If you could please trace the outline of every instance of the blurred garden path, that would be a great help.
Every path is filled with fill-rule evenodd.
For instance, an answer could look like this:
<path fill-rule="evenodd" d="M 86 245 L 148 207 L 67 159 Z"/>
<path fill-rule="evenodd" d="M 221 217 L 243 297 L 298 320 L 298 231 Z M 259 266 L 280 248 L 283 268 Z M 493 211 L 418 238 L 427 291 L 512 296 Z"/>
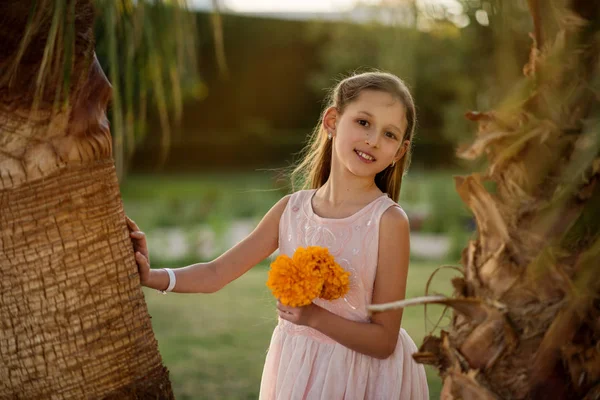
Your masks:
<path fill-rule="evenodd" d="M 222 243 L 218 242 L 216 233 L 208 226 L 200 226 L 191 232 L 187 232 L 179 228 L 157 229 L 149 234 L 150 248 L 158 250 L 153 252 L 161 259 L 167 260 L 172 259 L 179 259 L 196 256 L 202 259 L 209 259 L 218 256 L 219 250 L 224 251 L 243 240 L 256 227 L 256 221 L 248 219 L 240 219 L 232 222 L 224 232 Z M 450 239 L 447 235 L 416 232 L 411 232 L 411 255 L 418 258 L 434 260 L 445 259 L 450 249 Z"/>

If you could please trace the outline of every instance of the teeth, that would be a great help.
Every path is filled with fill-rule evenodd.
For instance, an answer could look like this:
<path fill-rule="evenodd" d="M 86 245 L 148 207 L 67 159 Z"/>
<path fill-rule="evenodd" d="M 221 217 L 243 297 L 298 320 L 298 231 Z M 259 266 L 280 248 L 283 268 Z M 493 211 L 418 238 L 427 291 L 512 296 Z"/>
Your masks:
<path fill-rule="evenodd" d="M 374 158 L 367 154 L 360 151 L 356 151 L 358 155 L 368 160 L 373 161 L 374 159 Z"/>

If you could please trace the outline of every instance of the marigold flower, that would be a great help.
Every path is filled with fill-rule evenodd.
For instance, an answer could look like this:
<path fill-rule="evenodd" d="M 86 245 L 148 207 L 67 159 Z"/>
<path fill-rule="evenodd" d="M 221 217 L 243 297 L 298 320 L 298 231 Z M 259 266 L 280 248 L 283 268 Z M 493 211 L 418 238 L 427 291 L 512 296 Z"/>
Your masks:
<path fill-rule="evenodd" d="M 324 282 L 320 297 L 327 300 L 334 300 L 340 298 L 348 292 L 349 288 L 349 279 L 350 273 L 346 271 L 336 263 L 337 264 L 331 265 L 323 271 Z"/>
<path fill-rule="evenodd" d="M 282 304 L 294 307 L 304 306 L 309 304 L 321 293 L 323 284 L 323 278 L 320 270 L 314 264 L 296 264 L 291 258 L 286 255 L 279 255 L 271 265 L 267 285 L 271 290 L 274 296 L 280 300 Z"/>
<path fill-rule="evenodd" d="M 291 259 L 288 255 L 279 255 L 271 265 L 267 285 L 271 290 L 274 296 L 286 305 L 296 307 L 310 304 L 317 296 L 329 300 L 337 299 L 347 293 L 349 286 L 349 274 L 335 262 L 334 257 L 330 255 L 327 248 L 316 246 L 311 246 L 306 248 L 297 248 Z"/>

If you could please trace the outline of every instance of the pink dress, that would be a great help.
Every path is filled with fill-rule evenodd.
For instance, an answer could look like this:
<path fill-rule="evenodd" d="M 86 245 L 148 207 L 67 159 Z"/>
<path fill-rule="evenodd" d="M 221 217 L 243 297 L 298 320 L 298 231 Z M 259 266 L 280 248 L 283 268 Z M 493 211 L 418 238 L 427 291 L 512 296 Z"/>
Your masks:
<path fill-rule="evenodd" d="M 316 330 L 279 319 L 271 340 L 263 372 L 260 393 L 260 400 L 301 400 L 382 399 L 423 400 L 428 399 L 428 388 L 424 368 L 412 359 L 411 354 L 417 351 L 415 344 L 404 329 L 400 329 L 396 350 L 389 358 L 382 360 L 358 353 L 340 344 Z M 351 274 L 349 291 L 345 297 L 332 301 L 317 299 L 314 303 L 338 315 L 351 320 L 368 322 L 367 306 L 371 301 L 378 256 L 379 226 L 380 218 L 386 209 L 398 205 L 386 195 L 381 196 L 351 216 L 340 219 L 322 218 L 314 213 L 312 206 L 313 189 L 294 193 L 282 215 L 279 227 L 279 253 L 291 256 L 297 247 L 316 246 L 327 247 L 338 263 Z"/>

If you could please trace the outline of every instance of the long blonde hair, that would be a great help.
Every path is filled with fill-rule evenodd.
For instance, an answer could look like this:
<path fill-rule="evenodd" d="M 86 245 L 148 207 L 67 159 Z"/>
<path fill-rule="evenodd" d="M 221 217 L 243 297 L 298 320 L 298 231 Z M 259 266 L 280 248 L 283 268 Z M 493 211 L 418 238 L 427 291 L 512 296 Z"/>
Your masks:
<path fill-rule="evenodd" d="M 379 189 L 390 196 L 394 201 L 398 201 L 402 179 L 410 164 L 412 145 L 416 122 L 416 113 L 413 99 L 406 84 L 399 78 L 393 74 L 382 72 L 366 72 L 347 77 L 339 82 L 329 93 L 327 103 L 323 111 L 319 122 L 313 131 L 306 146 L 302 152 L 301 160 L 291 173 L 292 186 L 294 190 L 298 188 L 305 189 L 317 189 L 325 184 L 330 175 L 332 152 L 332 140 L 328 140 L 327 133 L 322 123 L 326 110 L 330 107 L 335 107 L 341 115 L 344 111 L 346 106 L 357 98 L 360 93 L 365 90 L 374 90 L 388 93 L 402 102 L 406 110 L 407 127 L 401 142 L 410 141 L 409 147 L 401 159 L 392 167 L 388 167 L 376 175 L 375 182 Z"/>

